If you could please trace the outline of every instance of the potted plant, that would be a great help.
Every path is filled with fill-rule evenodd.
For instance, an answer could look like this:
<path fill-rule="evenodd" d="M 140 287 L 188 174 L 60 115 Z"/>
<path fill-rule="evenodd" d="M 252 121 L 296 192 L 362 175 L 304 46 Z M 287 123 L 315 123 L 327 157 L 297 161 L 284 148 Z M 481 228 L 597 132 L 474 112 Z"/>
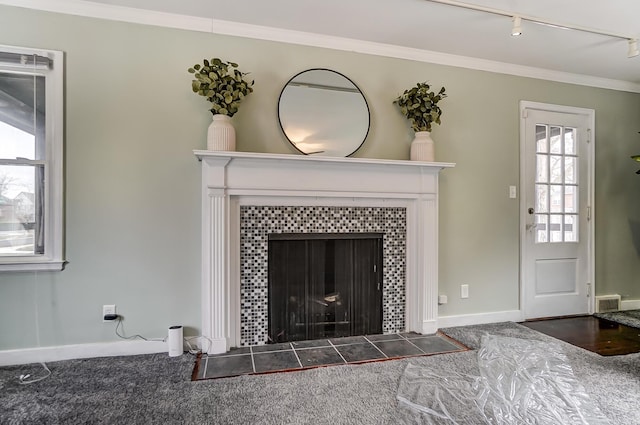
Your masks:
<path fill-rule="evenodd" d="M 244 80 L 247 74 L 238 70 L 238 64 L 231 62 L 225 62 L 218 58 L 214 58 L 210 60 L 204 59 L 202 64 L 196 64 L 187 71 L 195 76 L 191 83 L 193 92 L 205 97 L 211 104 L 210 110 L 213 115 L 213 120 L 208 129 L 207 145 L 209 150 L 235 150 L 235 130 L 229 119 L 238 112 L 240 102 L 248 95 L 253 92 L 254 81 Z"/>
<path fill-rule="evenodd" d="M 398 105 L 402 114 L 409 120 L 412 128 L 415 132 L 415 137 L 412 143 L 410 156 L 412 160 L 417 160 L 433 162 L 434 156 L 433 141 L 430 136 L 433 123 L 440 124 L 441 120 L 442 110 L 437 104 L 448 95 L 445 94 L 445 87 L 442 87 L 437 94 L 430 90 L 430 85 L 424 82 L 404 91 L 393 103 Z"/>

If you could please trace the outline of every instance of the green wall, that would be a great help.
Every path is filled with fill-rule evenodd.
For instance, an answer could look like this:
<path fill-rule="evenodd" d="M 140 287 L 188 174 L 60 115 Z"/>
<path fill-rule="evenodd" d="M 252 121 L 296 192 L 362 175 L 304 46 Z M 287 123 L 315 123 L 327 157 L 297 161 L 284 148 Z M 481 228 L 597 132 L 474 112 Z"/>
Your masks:
<path fill-rule="evenodd" d="M 256 80 L 255 92 L 247 98 L 234 119 L 240 151 L 294 153 L 279 130 L 276 104 L 281 88 L 290 77 L 306 68 L 325 67 L 344 73 L 362 88 L 371 109 L 372 126 L 366 143 L 356 156 L 374 158 L 407 159 L 412 135 L 407 124 L 391 102 L 402 90 L 421 80 L 446 87 L 450 97 L 443 102 L 443 125 L 434 130 L 437 160 L 458 164 L 442 173 L 440 207 L 440 293 L 449 295 L 449 304 L 440 307 L 440 315 L 457 315 L 519 309 L 518 275 L 518 200 L 508 199 L 508 186 L 519 183 L 519 100 L 527 100 L 596 109 L 596 238 L 596 283 L 598 293 L 617 293 L 640 300 L 640 285 L 635 285 L 640 271 L 640 177 L 628 155 L 640 152 L 640 95 L 347 52 L 47 13 L 0 5 L 0 44 L 64 50 L 66 63 L 66 203 L 66 257 L 69 263 L 63 273 L 0 273 L 0 349 L 8 349 L 118 340 L 111 325 L 101 323 L 101 305 L 114 303 L 125 318 L 125 332 L 154 337 L 165 337 L 167 326 L 178 323 L 187 326 L 191 335 L 200 332 L 200 167 L 191 150 L 205 148 L 206 129 L 211 119 L 204 99 L 191 93 L 188 67 L 213 55 L 236 62 Z M 470 284 L 470 299 L 459 300 L 459 284 Z"/>

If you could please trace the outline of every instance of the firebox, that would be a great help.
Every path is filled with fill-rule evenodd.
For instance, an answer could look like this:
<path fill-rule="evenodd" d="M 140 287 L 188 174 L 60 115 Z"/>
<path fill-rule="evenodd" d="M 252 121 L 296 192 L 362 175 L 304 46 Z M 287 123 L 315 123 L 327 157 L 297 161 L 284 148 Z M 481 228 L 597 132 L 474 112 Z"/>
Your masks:
<path fill-rule="evenodd" d="M 383 247 L 383 234 L 377 233 L 275 233 L 268 236 L 268 328 L 269 342 L 284 342 L 382 333 Z"/>

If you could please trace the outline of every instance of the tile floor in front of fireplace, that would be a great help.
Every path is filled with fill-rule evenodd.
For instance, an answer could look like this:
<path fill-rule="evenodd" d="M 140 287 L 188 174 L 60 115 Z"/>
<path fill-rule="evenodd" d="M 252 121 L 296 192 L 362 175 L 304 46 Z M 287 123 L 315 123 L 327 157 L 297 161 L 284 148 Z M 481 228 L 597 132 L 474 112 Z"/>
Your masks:
<path fill-rule="evenodd" d="M 323 339 L 237 348 L 226 353 L 213 355 L 203 355 L 197 361 L 193 379 L 197 380 L 228 377 L 242 375 L 301 370 L 317 367 L 381 361 L 406 357 L 430 355 L 469 350 L 465 346 L 440 332 L 430 335 L 423 335 L 415 333 L 404 333 L 347 337 L 328 339 Z"/>

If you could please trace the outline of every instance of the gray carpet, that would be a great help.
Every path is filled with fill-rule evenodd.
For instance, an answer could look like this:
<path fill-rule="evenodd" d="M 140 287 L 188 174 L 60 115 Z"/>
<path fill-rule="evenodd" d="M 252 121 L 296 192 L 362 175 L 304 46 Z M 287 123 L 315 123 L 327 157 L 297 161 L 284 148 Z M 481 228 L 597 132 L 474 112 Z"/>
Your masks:
<path fill-rule="evenodd" d="M 297 372 L 247 376 L 195 382 L 190 381 L 195 357 L 187 355 L 171 359 L 165 354 L 66 361 L 48 364 L 53 374 L 47 379 L 31 385 L 20 385 L 16 377 L 25 373 L 40 374 L 40 365 L 18 366 L 0 368 L 0 424 L 148 424 L 152 423 L 243 424 L 381 424 L 414 423 L 415 418 L 398 408 L 396 397 L 399 381 L 408 363 L 437 370 L 441 375 L 453 370 L 458 373 L 478 375 L 476 351 L 463 352 L 374 363 L 320 368 Z M 591 399 L 614 425 L 640 424 L 640 353 L 606 358 L 559 341 L 571 365 L 576 378 L 582 383 Z M 486 333 L 545 341 L 556 340 L 514 323 L 445 329 L 447 334 L 474 349 L 479 347 L 481 336 Z M 475 418 L 469 418 L 465 424 L 481 424 Z M 468 411 L 468 407 L 460 404 L 460 412 Z"/>
<path fill-rule="evenodd" d="M 636 328 L 640 328 L 640 310 L 625 310 L 627 311 L 622 311 L 603 313 L 598 313 L 594 314 L 594 316 Z"/>

